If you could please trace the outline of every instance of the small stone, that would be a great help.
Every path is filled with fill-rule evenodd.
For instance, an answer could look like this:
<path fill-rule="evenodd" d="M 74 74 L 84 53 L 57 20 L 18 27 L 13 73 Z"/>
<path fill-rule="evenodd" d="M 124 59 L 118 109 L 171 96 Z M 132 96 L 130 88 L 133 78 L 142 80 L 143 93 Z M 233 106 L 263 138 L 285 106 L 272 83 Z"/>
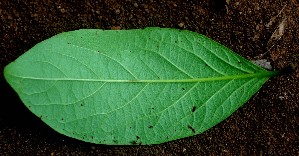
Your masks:
<path fill-rule="evenodd" d="M 184 28 L 184 23 L 182 22 L 177 25 L 182 28 L 183 26 Z"/>
<path fill-rule="evenodd" d="M 121 13 L 120 12 L 120 9 L 116 9 L 115 12 L 117 14 Z"/>
<path fill-rule="evenodd" d="M 138 5 L 137 3 L 136 3 L 134 3 L 134 7 L 136 7 L 137 9 Z"/>
<path fill-rule="evenodd" d="M 262 59 L 260 60 L 250 61 L 253 63 L 265 69 L 270 70 L 272 69 L 272 67 L 270 63 L 270 61 L 269 63 L 266 59 Z"/>
<path fill-rule="evenodd" d="M 63 8 L 61 8 L 60 11 L 61 13 L 65 13 L 67 11 Z"/>

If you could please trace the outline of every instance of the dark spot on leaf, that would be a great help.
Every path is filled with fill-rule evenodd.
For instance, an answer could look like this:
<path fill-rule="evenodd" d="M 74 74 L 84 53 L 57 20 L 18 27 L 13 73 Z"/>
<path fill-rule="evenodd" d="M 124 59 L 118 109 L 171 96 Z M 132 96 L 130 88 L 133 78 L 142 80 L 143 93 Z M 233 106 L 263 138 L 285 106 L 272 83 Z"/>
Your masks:
<path fill-rule="evenodd" d="M 65 119 L 62 118 L 61 120 L 63 121 Z"/>
<path fill-rule="evenodd" d="M 173 131 L 176 132 L 176 130 Z"/>
<path fill-rule="evenodd" d="M 84 139 L 86 138 L 82 137 L 84 141 Z"/>
<path fill-rule="evenodd" d="M 91 136 L 92 139 L 95 139 L 93 138 L 95 137 Z"/>
<path fill-rule="evenodd" d="M 158 45 L 157 48 L 159 47 Z"/>
<path fill-rule="evenodd" d="M 174 42 L 177 43 L 177 41 Z"/>
<path fill-rule="evenodd" d="M 117 140 L 113 140 L 114 143 L 118 143 L 118 141 Z"/>
<path fill-rule="evenodd" d="M 190 125 L 186 126 L 193 132 L 191 133 L 195 133 L 196 132 L 194 128 Z"/>
<path fill-rule="evenodd" d="M 99 53 L 100 53 L 100 51 L 96 51 Z"/>
<path fill-rule="evenodd" d="M 205 66 L 208 66 L 206 63 Z"/>
<path fill-rule="evenodd" d="M 148 128 L 153 128 L 153 126 L 149 126 Z"/>
<path fill-rule="evenodd" d="M 195 106 L 192 107 L 192 112 L 196 112 L 195 111 L 197 107 Z"/>
<path fill-rule="evenodd" d="M 138 143 L 134 140 L 130 142 L 132 145 L 136 145 Z"/>
<path fill-rule="evenodd" d="M 182 88 L 182 90 L 185 90 L 185 88 Z"/>
<path fill-rule="evenodd" d="M 42 115 L 38 118 L 42 118 L 43 116 Z"/>
<path fill-rule="evenodd" d="M 66 44 L 70 44 L 72 43 L 68 43 Z"/>
<path fill-rule="evenodd" d="M 83 103 L 81 103 L 81 106 L 83 106 Z"/>
<path fill-rule="evenodd" d="M 133 127 L 128 127 L 131 129 Z"/>
<path fill-rule="evenodd" d="M 105 142 L 107 140 L 102 140 Z"/>
<path fill-rule="evenodd" d="M 150 108 L 153 109 L 155 108 Z"/>
<path fill-rule="evenodd" d="M 138 136 L 136 136 L 136 139 L 139 140 L 141 138 Z"/>

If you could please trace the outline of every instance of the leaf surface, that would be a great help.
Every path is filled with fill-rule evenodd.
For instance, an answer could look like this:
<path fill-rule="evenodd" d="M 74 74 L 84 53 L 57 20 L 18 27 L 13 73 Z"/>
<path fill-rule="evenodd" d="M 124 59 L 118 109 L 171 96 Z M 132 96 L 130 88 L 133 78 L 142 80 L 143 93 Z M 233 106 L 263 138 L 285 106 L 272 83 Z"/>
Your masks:
<path fill-rule="evenodd" d="M 133 145 L 142 144 L 157 144 L 201 133 L 222 121 L 230 115 L 256 93 L 269 77 L 274 76 L 277 72 L 269 72 L 251 63 L 225 47 L 202 35 L 189 31 L 164 28 L 148 28 L 132 30 L 110 30 L 86 29 L 62 33 L 57 35 L 38 44 L 6 67 L 4 73 L 6 79 L 13 88 L 30 111 L 59 133 L 88 142 L 103 144 Z"/>

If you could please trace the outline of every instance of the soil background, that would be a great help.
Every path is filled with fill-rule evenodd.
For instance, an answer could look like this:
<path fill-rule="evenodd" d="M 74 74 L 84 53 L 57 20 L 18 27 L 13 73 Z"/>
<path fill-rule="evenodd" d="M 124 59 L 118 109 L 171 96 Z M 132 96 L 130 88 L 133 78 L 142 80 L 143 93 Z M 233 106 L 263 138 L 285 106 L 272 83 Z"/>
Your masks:
<path fill-rule="evenodd" d="M 30 0 L 0 0 L 0 55 L 0 101 L 0 155 L 119 155 L 265 155 L 299 155 L 299 107 L 298 103 L 299 95 L 299 5 L 299 0 L 202 0 L 102 0 L 98 1 Z M 8 63 L 13 61 L 36 44 L 56 34 L 66 31 L 85 28 L 114 29 L 128 29 L 150 27 L 148 26 L 167 27 L 186 29 L 203 34 L 223 44 L 249 60 L 265 59 L 271 62 L 272 70 L 291 69 L 288 74 L 272 78 L 262 87 L 258 93 L 227 119 L 202 134 L 157 145 L 143 146 L 112 146 L 92 144 L 75 140 L 59 134 L 44 124 L 25 107 L 16 94 L 3 78 L 3 69 Z"/>

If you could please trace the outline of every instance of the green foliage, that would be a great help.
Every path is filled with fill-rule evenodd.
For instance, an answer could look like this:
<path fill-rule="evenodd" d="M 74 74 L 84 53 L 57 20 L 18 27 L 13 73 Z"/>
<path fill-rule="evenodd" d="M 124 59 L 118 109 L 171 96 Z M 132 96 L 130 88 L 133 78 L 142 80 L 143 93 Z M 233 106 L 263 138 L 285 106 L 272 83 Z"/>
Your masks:
<path fill-rule="evenodd" d="M 48 125 L 58 132 L 83 141 L 102 144 L 136 145 L 143 144 L 157 144 L 201 133 L 222 121 L 230 115 L 256 93 L 269 77 L 276 75 L 276 72 L 269 72 L 251 63 L 225 47 L 202 35 L 193 32 L 163 28 L 148 28 L 141 30 L 97 30 L 87 29 L 62 33 L 40 43 L 35 46 L 6 67 L 4 73 L 6 79 L 16 92 L 27 107 L 31 111 Z"/>

